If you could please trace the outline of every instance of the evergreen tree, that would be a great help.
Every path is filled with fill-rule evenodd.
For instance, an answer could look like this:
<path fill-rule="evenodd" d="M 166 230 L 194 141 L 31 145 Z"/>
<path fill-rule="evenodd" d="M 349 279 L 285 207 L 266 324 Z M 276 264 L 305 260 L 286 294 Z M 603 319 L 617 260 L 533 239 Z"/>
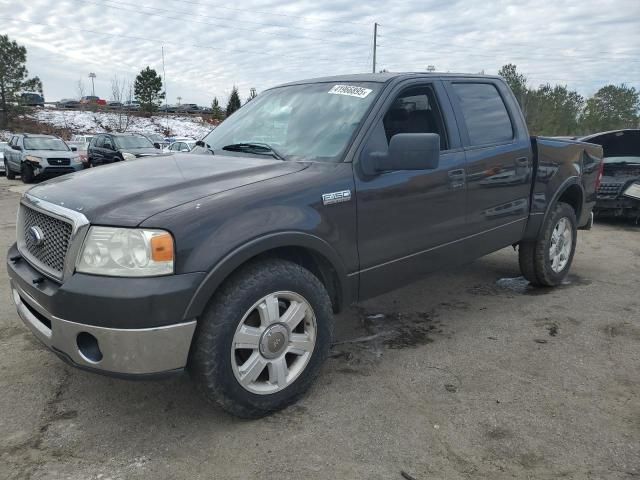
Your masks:
<path fill-rule="evenodd" d="M 42 94 L 42 84 L 38 76 L 28 80 L 28 72 L 26 66 L 26 48 L 13 41 L 6 35 L 0 35 L 0 128 L 6 128 L 10 117 L 16 110 L 12 103 L 17 102 L 21 90 L 25 90 L 36 91 Z"/>
<path fill-rule="evenodd" d="M 150 113 L 157 109 L 165 95 L 165 94 L 162 90 L 162 80 L 155 70 L 148 66 L 141 71 L 135 79 L 134 88 L 134 93 L 136 100 L 140 103 L 142 111 Z"/>
<path fill-rule="evenodd" d="M 224 113 L 221 107 L 217 98 L 218 97 L 214 97 L 211 107 L 212 109 L 212 115 L 213 119 L 220 120 L 224 119 Z"/>
<path fill-rule="evenodd" d="M 238 88 L 234 85 L 231 93 L 229 99 L 226 109 L 226 116 L 228 117 L 241 107 L 241 102 L 238 90 Z"/>

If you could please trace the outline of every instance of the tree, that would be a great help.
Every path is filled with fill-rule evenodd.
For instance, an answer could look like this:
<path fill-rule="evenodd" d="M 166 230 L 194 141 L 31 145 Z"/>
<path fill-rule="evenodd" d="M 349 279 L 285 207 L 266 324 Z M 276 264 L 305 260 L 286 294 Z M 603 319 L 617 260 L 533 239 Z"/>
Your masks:
<path fill-rule="evenodd" d="M 216 120 L 222 120 L 224 117 L 224 113 L 218 101 L 217 97 L 214 97 L 211 107 L 212 109 L 212 118 Z"/>
<path fill-rule="evenodd" d="M 500 68 L 497 75 L 503 77 L 513 92 L 526 118 L 527 115 L 527 109 L 530 91 L 527 85 L 527 80 L 526 76 L 517 72 L 517 66 L 514 64 L 507 64 Z"/>
<path fill-rule="evenodd" d="M 0 128 L 6 128 L 10 117 L 16 110 L 14 106 L 18 99 L 21 90 L 25 90 L 36 91 L 42 94 L 42 83 L 38 77 L 28 79 L 28 71 L 26 67 L 26 48 L 13 41 L 6 35 L 0 35 Z"/>
<path fill-rule="evenodd" d="M 234 85 L 231 93 L 229 99 L 226 109 L 226 116 L 229 116 L 237 110 L 241 108 L 241 102 L 238 90 L 238 88 Z"/>
<path fill-rule="evenodd" d="M 141 71 L 135 79 L 134 88 L 135 99 L 140 103 L 142 111 L 150 113 L 157 109 L 165 95 L 162 89 L 162 80 L 155 70 L 148 66 Z"/>
<path fill-rule="evenodd" d="M 612 85 L 608 85 L 599 89 L 594 96 L 587 100 L 583 114 L 581 118 L 581 125 L 583 132 L 588 133 L 626 128 L 632 128 L 638 126 L 640 105 L 640 93 L 633 87 L 629 87 L 624 84 L 618 86 Z"/>
<path fill-rule="evenodd" d="M 114 131 L 122 133 L 127 131 L 130 124 L 132 115 L 131 112 L 130 103 L 133 98 L 133 91 L 130 82 L 120 79 L 116 74 L 111 80 L 111 87 L 112 91 L 111 96 L 113 101 L 123 104 L 122 106 L 118 107 L 114 115 L 108 117 L 111 129 Z M 130 102 L 125 106 L 125 102 Z"/>
<path fill-rule="evenodd" d="M 536 135 L 568 136 L 577 134 L 580 130 L 579 119 L 584 103 L 584 98 L 576 92 L 569 90 L 566 86 L 545 84 L 540 86 L 537 90 L 529 90 L 527 97 L 528 108 L 527 117 L 527 124 L 531 134 Z"/>

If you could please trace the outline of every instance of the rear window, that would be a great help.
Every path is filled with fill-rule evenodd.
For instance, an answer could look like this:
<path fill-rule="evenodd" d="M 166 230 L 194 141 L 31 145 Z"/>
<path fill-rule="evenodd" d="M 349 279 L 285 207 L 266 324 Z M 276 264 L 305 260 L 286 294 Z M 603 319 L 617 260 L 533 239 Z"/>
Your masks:
<path fill-rule="evenodd" d="M 513 139 L 513 127 L 508 113 L 501 96 L 493 84 L 481 83 L 454 83 L 453 88 L 458 97 L 467 129 L 471 145 L 481 145 L 507 142 Z"/>

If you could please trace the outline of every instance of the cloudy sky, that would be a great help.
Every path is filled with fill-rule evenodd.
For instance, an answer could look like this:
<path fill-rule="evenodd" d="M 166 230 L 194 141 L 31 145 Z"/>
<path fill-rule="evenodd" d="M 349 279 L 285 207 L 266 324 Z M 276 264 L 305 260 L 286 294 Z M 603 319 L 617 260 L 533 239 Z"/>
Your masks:
<path fill-rule="evenodd" d="M 606 83 L 627 83 L 640 89 L 640 0 L 422 0 L 353 2 L 348 0 L 243 0 L 232 2 L 209 0 L 0 0 L 0 33 L 5 33 L 27 47 L 29 72 L 42 78 L 47 101 L 78 97 L 77 81 L 82 80 L 87 94 L 92 93 L 88 72 L 96 72 L 95 94 L 110 99 L 112 77 L 130 81 L 147 64 L 162 73 L 162 50 L 164 46 L 168 103 L 190 103 L 209 104 L 214 95 L 225 103 L 232 86 L 237 84 L 244 99 L 252 86 L 260 91 L 286 81 L 326 75 L 371 71 L 373 23 L 379 22 L 377 68 L 393 71 L 425 70 L 428 65 L 434 65 L 437 71 L 496 73 L 502 64 L 512 62 L 528 77 L 531 84 L 563 83 L 587 96 Z"/>

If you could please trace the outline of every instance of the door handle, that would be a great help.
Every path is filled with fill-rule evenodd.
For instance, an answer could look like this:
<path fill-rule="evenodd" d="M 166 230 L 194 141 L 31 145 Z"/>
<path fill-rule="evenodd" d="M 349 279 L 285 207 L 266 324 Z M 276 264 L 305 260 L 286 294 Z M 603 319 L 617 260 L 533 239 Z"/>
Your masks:
<path fill-rule="evenodd" d="M 464 169 L 454 169 L 456 170 L 452 170 L 448 171 L 448 176 L 453 179 L 458 179 L 465 176 L 465 172 Z"/>
<path fill-rule="evenodd" d="M 529 158 L 525 156 L 526 157 L 520 157 L 515 160 L 515 163 L 518 165 L 524 166 L 528 166 L 529 160 Z"/>

